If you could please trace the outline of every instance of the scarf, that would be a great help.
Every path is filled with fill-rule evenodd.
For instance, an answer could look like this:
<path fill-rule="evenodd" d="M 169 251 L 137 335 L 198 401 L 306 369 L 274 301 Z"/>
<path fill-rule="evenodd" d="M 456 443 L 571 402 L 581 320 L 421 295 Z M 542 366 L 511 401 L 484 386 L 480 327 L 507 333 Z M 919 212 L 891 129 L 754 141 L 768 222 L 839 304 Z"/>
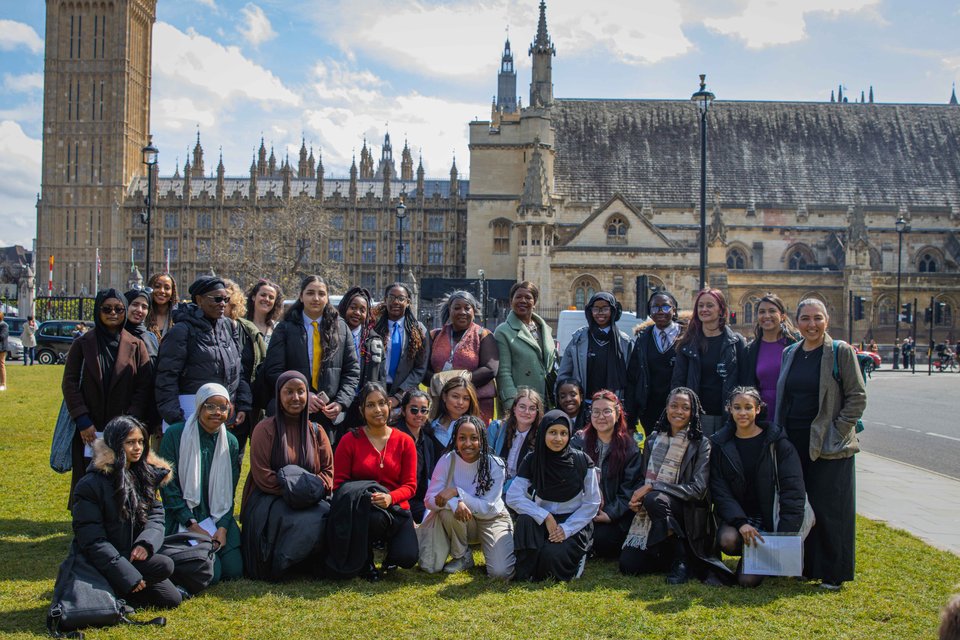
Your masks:
<path fill-rule="evenodd" d="M 116 332 L 111 332 L 103 323 L 100 316 L 100 310 L 106 300 L 115 299 L 126 308 L 126 299 L 120 292 L 113 288 L 99 290 L 96 296 L 94 307 L 95 332 L 98 346 L 97 353 L 103 387 L 104 395 L 109 391 L 111 379 L 119 348 L 120 340 L 120 332 L 122 328 Z"/>
<path fill-rule="evenodd" d="M 689 442 L 688 438 L 689 430 L 685 428 L 672 437 L 668 432 L 658 432 L 656 437 L 651 444 L 652 448 L 650 457 L 644 476 L 644 484 L 652 484 L 657 481 L 667 483 L 674 484 L 678 481 L 681 464 Z M 647 541 L 652 525 L 652 521 L 649 515 L 641 505 L 631 524 L 624 546 L 642 549 L 647 549 Z"/>
<path fill-rule="evenodd" d="M 275 434 L 271 456 L 271 466 L 276 471 L 294 462 L 289 459 L 286 432 L 286 415 L 281 404 L 281 390 L 283 386 L 292 380 L 299 380 L 304 383 L 309 391 L 310 384 L 302 373 L 290 369 L 279 376 L 275 389 L 277 408 L 274 418 Z M 319 473 L 319 462 L 316 453 L 318 447 L 313 429 L 310 426 L 308 418 L 308 408 L 306 404 L 297 418 L 299 434 L 299 450 L 297 454 L 297 465 L 315 474 Z"/>
<path fill-rule="evenodd" d="M 612 354 L 606 360 L 606 388 L 617 391 L 626 388 L 626 368 L 625 359 L 621 351 L 619 331 L 616 322 L 620 315 L 620 306 L 615 297 L 607 292 L 598 292 L 591 297 L 585 308 L 585 313 L 589 328 L 589 338 L 602 346 L 609 341 Z M 593 318 L 592 308 L 594 303 L 601 300 L 607 302 L 611 308 L 611 317 L 607 333 L 598 326 Z"/>
<path fill-rule="evenodd" d="M 178 455 L 177 468 L 180 487 L 185 501 L 191 510 L 201 504 L 203 488 L 201 484 L 202 473 L 201 468 L 200 433 L 199 416 L 203 403 L 212 397 L 219 396 L 229 401 L 229 392 L 221 385 L 214 383 L 207 383 L 200 387 L 195 396 L 195 410 L 187 420 L 181 437 Z M 217 441 L 208 475 L 207 495 L 211 518 L 216 521 L 232 510 L 234 501 L 234 490 L 229 447 L 225 425 L 221 423 L 218 430 Z"/>
<path fill-rule="evenodd" d="M 561 503 L 571 500 L 583 491 L 585 470 L 593 466 L 587 455 L 571 447 L 569 439 L 563 450 L 559 452 L 552 451 L 546 444 L 546 433 L 550 426 L 560 424 L 566 427 L 572 438 L 572 425 L 568 416 L 562 410 L 556 409 L 547 413 L 543 418 L 537 431 L 534 451 L 526 456 L 520 465 L 517 475 L 529 478 L 531 483 L 532 495 L 546 501 Z"/>
<path fill-rule="evenodd" d="M 146 323 L 145 321 L 138 324 L 133 323 L 130 319 L 128 311 L 124 326 L 124 330 L 138 338 L 143 340 L 143 336 L 147 333 Z M 138 298 L 143 298 L 148 306 L 147 317 L 150 313 L 151 298 L 141 289 L 134 288 L 124 294 L 128 309 L 131 304 Z"/>

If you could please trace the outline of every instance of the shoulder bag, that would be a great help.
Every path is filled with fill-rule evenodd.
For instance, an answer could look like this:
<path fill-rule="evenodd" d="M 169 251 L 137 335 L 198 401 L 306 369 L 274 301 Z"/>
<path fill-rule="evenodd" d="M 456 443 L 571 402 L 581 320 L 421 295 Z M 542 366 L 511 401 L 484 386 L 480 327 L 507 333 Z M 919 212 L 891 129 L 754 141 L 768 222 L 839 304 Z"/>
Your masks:
<path fill-rule="evenodd" d="M 440 521 L 439 512 L 431 510 L 420 525 L 416 527 L 419 549 L 419 565 L 422 570 L 428 573 L 436 573 L 442 570 L 450 551 L 450 543 L 446 533 Z M 457 453 L 451 452 L 451 458 L 444 489 L 452 484 Z"/>
<path fill-rule="evenodd" d="M 65 400 L 62 400 L 53 435 L 50 454 L 50 466 L 56 473 L 65 473 L 72 470 L 72 444 L 77 432 L 77 426 L 75 421 L 70 415 Z M 80 375 L 78 389 L 82 386 L 83 374 L 83 365 L 81 361 Z"/>
<path fill-rule="evenodd" d="M 174 570 L 171 579 L 176 585 L 183 588 L 192 595 L 196 595 L 210 585 L 214 577 L 215 557 L 215 550 L 210 536 L 186 531 L 165 536 L 162 546 L 157 553 L 167 556 L 174 562 Z"/>
<path fill-rule="evenodd" d="M 838 343 L 843 344 L 842 341 L 836 340 L 832 344 L 833 358 L 833 364 L 832 375 L 836 382 L 840 385 L 841 393 L 843 393 L 843 386 L 842 377 L 840 373 L 838 359 Z M 864 424 L 861 417 L 855 425 L 855 433 L 861 433 L 864 429 Z M 864 383 L 866 384 L 866 379 L 864 379 Z M 858 370 L 860 370 L 858 362 Z"/>
<path fill-rule="evenodd" d="M 771 442 L 771 454 L 774 467 L 775 477 L 775 492 L 773 510 L 774 530 L 778 528 L 780 517 L 780 492 L 779 475 L 777 458 L 775 444 Z M 816 518 L 808 498 L 805 491 L 804 515 L 799 534 L 802 540 L 805 540 L 811 530 L 816 523 Z"/>

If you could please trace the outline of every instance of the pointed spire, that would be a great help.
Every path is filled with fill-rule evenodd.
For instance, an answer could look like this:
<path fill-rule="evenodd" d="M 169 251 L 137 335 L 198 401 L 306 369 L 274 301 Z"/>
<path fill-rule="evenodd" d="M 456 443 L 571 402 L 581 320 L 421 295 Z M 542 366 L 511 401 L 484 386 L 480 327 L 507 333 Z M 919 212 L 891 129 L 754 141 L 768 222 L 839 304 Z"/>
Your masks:
<path fill-rule="evenodd" d="M 830 98 L 830 102 L 833 103 L 836 101 L 835 98 L 835 94 L 834 90 L 831 90 Z"/>
<path fill-rule="evenodd" d="M 413 179 L 413 162 L 411 153 L 406 139 L 405 137 L 404 145 L 401 156 L 401 167 L 400 176 L 402 181 L 409 181 Z"/>
<path fill-rule="evenodd" d="M 544 213 L 552 210 L 552 206 L 546 167 L 541 150 L 540 139 L 538 135 L 534 141 L 534 148 L 529 161 L 519 208 L 521 213 Z"/>
<path fill-rule="evenodd" d="M 545 0 L 540 1 L 540 13 L 536 38 L 529 48 L 529 55 L 533 57 L 530 90 L 530 107 L 548 107 L 553 101 L 552 66 L 551 58 L 556 55 L 556 50 L 548 35 L 546 21 L 546 7 Z"/>
<path fill-rule="evenodd" d="M 322 154 L 318 151 L 318 160 L 317 160 L 315 176 L 316 176 L 315 196 L 318 200 L 322 200 L 324 196 L 324 170 L 322 162 Z M 310 161 L 313 162 L 313 151 L 311 147 Z"/>
<path fill-rule="evenodd" d="M 351 202 L 356 202 L 357 198 L 357 177 L 358 173 L 355 155 L 350 169 L 350 176 L 349 197 Z"/>
<path fill-rule="evenodd" d="M 550 50 L 552 54 L 553 45 L 548 34 L 546 19 L 546 5 L 545 0 L 541 0 L 539 7 L 539 16 L 537 32 L 535 40 L 532 46 L 543 52 Z M 506 46 L 509 48 L 509 39 Z"/>
<path fill-rule="evenodd" d="M 874 94 L 873 87 L 874 86 L 870 85 L 869 90 L 869 97 L 868 99 L 870 104 L 874 103 Z"/>
<path fill-rule="evenodd" d="M 843 88 L 842 84 L 838 86 L 837 102 L 840 103 L 844 102 L 843 92 Z"/>
<path fill-rule="evenodd" d="M 424 193 L 424 179 L 425 173 L 422 161 L 422 152 L 419 159 L 419 164 L 416 172 L 417 180 L 417 191 L 418 197 L 423 197 Z"/>
<path fill-rule="evenodd" d="M 949 105 L 954 106 L 958 106 L 958 101 L 955 89 L 955 84 L 954 82 L 952 89 L 951 96 L 949 101 Z"/>
<path fill-rule="evenodd" d="M 200 135 L 199 126 L 198 124 L 196 142 L 193 151 L 192 176 L 193 178 L 202 179 L 204 176 L 204 172 L 203 149 L 200 140 Z"/>
<path fill-rule="evenodd" d="M 225 184 L 224 179 L 225 173 L 225 169 L 223 164 L 222 147 L 220 149 L 218 165 L 216 171 L 216 195 L 218 200 L 223 200 L 225 193 Z"/>

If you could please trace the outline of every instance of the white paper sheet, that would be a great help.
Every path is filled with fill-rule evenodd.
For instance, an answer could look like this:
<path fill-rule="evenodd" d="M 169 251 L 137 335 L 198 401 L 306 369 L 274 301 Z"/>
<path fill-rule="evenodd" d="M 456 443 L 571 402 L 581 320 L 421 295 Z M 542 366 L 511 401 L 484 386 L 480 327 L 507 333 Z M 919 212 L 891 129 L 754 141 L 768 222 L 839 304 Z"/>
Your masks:
<path fill-rule="evenodd" d="M 83 455 L 86 458 L 92 458 L 92 445 L 85 445 Z M 103 431 L 96 431 L 96 439 L 102 439 L 103 435 Z"/>
<path fill-rule="evenodd" d="M 743 573 L 753 575 L 786 576 L 802 576 L 803 562 L 803 541 L 799 534 L 763 533 L 764 542 L 756 545 L 744 546 L 743 557 Z"/>
<path fill-rule="evenodd" d="M 217 525 L 211 516 L 201 521 L 197 524 L 212 537 L 216 533 Z M 196 546 L 197 541 L 193 540 L 187 540 L 188 544 L 191 546 Z M 189 530 L 181 525 L 179 525 L 179 532 L 185 532 Z"/>

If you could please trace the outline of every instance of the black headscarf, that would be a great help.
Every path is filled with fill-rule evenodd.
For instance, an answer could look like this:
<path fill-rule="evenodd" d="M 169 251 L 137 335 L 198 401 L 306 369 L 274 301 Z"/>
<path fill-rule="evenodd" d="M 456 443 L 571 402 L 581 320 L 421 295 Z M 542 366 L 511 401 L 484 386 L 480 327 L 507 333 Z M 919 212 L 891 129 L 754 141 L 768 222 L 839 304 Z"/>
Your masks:
<path fill-rule="evenodd" d="M 103 323 L 101 319 L 101 309 L 105 301 L 109 299 L 115 299 L 126 308 L 126 299 L 123 294 L 113 288 L 99 290 L 95 298 L 94 311 L 94 317 L 95 329 L 98 346 L 97 352 L 104 392 L 110 389 L 110 383 L 119 348 L 121 327 L 115 333 L 110 331 Z"/>
<path fill-rule="evenodd" d="M 135 288 L 128 291 L 124 294 L 128 309 L 131 304 L 138 298 L 143 298 L 147 305 L 147 315 L 149 315 L 151 302 L 151 296 L 146 293 L 143 289 Z M 138 324 L 133 323 L 130 319 L 128 311 L 126 320 L 124 326 L 124 330 L 141 339 L 147 330 L 145 321 Z"/>
<path fill-rule="evenodd" d="M 606 358 L 606 388 L 618 390 L 626 388 L 626 367 L 624 355 L 620 350 L 619 331 L 616 324 L 622 312 L 622 307 L 613 294 L 602 291 L 594 294 L 590 299 L 585 307 L 585 313 L 589 328 L 589 338 L 593 339 L 598 345 L 609 341 L 609 349 L 613 357 Z M 603 331 L 593 318 L 592 308 L 595 303 L 601 300 L 607 302 L 611 308 L 611 317 L 607 332 Z M 588 386 L 593 387 L 587 380 Z"/>
<path fill-rule="evenodd" d="M 559 452 L 552 451 L 546 444 L 546 433 L 550 426 L 560 424 L 567 427 L 570 439 L 573 434 L 571 421 L 564 411 L 557 408 L 546 413 L 539 424 L 534 451 L 525 457 L 518 470 L 518 476 L 522 476 L 530 479 L 533 495 L 547 501 L 556 502 L 567 502 L 584 490 L 584 476 L 587 469 L 593 466 L 586 454 L 571 447 L 569 439 L 563 450 Z"/>
<path fill-rule="evenodd" d="M 188 292 L 192 299 L 209 292 L 220 289 L 227 289 L 224 281 L 220 277 L 214 276 L 201 276 L 194 281 L 189 287 Z"/>
<path fill-rule="evenodd" d="M 280 375 L 275 388 L 276 408 L 275 419 L 275 434 L 271 456 L 271 465 L 274 470 L 278 470 L 292 463 L 287 457 L 287 444 L 285 420 L 286 415 L 283 410 L 280 393 L 283 386 L 291 380 L 299 380 L 303 382 L 309 392 L 310 386 L 305 376 L 300 372 L 293 370 L 289 370 Z M 310 412 L 306 404 L 298 417 L 300 449 L 298 453 L 297 465 L 315 474 L 319 472 L 319 462 L 316 455 L 317 445 L 313 428 L 309 424 L 308 413 Z"/>

